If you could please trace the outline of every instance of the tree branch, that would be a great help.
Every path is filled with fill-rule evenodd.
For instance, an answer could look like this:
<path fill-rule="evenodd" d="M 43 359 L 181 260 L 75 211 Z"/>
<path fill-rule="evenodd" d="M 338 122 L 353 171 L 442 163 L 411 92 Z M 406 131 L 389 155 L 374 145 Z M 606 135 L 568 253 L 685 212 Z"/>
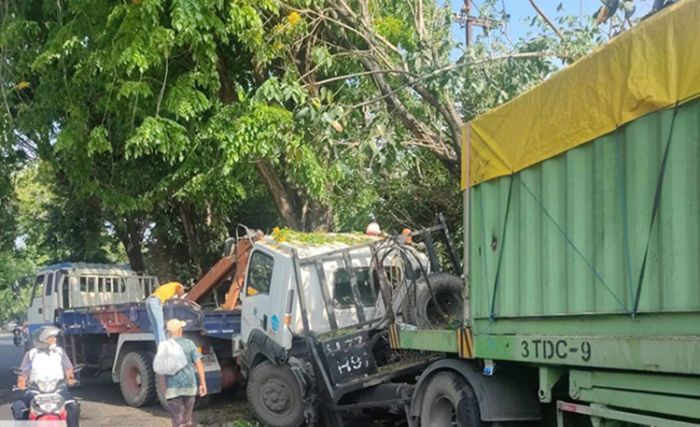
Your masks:
<path fill-rule="evenodd" d="M 330 78 L 318 81 L 313 84 L 317 85 L 317 86 L 336 81 L 350 79 L 369 75 L 378 74 L 403 74 L 408 75 L 412 77 L 417 77 L 415 74 L 409 71 L 399 70 L 380 70 L 373 70 L 361 72 L 354 73 Z"/>
<path fill-rule="evenodd" d="M 484 64 L 482 63 L 507 59 L 522 58 L 544 57 L 553 56 L 562 56 L 555 53 L 544 51 L 546 52 L 524 52 L 511 54 L 488 58 L 476 61 L 467 61 L 448 65 L 425 75 L 417 77 L 416 79 L 398 87 L 385 94 L 367 101 L 352 106 L 349 108 L 356 109 L 382 101 L 388 97 L 393 95 L 407 88 L 412 87 L 418 82 L 430 79 L 446 72 L 449 72 L 466 66 Z"/>
<path fill-rule="evenodd" d="M 441 141 L 440 136 L 434 133 L 418 120 L 413 115 L 406 107 L 396 96 L 397 91 L 394 91 L 385 79 L 383 74 L 378 72 L 378 64 L 370 58 L 361 58 L 360 60 L 367 69 L 375 72 L 372 77 L 377 87 L 385 98 L 390 109 L 401 122 L 416 136 L 420 139 L 433 141 L 438 145 Z"/>
<path fill-rule="evenodd" d="M 168 75 L 169 69 L 169 59 L 166 54 L 165 63 L 165 68 L 164 75 L 162 83 L 157 102 L 155 116 L 158 118 L 161 105 L 164 95 L 167 82 Z"/>
<path fill-rule="evenodd" d="M 556 25 L 549 18 L 538 6 L 535 1 L 536 0 L 529 0 L 530 3 L 537 13 L 552 29 L 557 35 L 561 40 L 565 37 L 563 35 Z"/>

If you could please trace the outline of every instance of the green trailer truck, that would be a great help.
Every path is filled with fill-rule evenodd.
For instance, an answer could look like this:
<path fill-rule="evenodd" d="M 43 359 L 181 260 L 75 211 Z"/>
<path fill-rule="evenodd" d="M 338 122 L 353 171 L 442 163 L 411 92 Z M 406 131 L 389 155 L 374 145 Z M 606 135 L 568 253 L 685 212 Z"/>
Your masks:
<path fill-rule="evenodd" d="M 684 0 L 658 13 L 516 99 L 472 121 L 464 130 L 462 187 L 465 199 L 465 326 L 457 330 L 417 330 L 397 324 L 392 327 L 392 347 L 399 349 L 431 350 L 452 355 L 430 365 L 417 381 L 411 409 L 415 424 L 428 425 L 450 412 L 453 425 L 488 425 L 528 420 L 535 425 L 567 425 L 584 420 L 585 424 L 677 426 L 700 425 L 700 137 L 700 0 Z"/>

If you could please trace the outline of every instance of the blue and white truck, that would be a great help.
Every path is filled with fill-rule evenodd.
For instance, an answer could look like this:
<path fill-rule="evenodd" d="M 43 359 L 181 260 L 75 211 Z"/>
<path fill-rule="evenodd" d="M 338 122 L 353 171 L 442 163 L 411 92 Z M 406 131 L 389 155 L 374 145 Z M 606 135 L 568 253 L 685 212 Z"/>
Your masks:
<path fill-rule="evenodd" d="M 86 365 L 82 375 L 97 375 L 110 370 L 114 382 L 119 384 L 123 398 L 128 405 L 139 407 L 155 403 L 163 394 L 162 385 L 157 381 L 152 368 L 152 360 L 156 347 L 143 300 L 159 285 L 156 277 L 137 274 L 126 266 L 77 263 L 62 263 L 44 267 L 36 274 L 27 320 L 29 333 L 46 324 L 51 324 L 63 329 L 63 345 L 72 362 Z M 185 335 L 193 340 L 203 356 L 208 392 L 212 394 L 234 384 L 239 376 L 232 355 L 232 339 L 240 330 L 240 316 L 238 311 L 217 311 L 204 309 L 197 303 L 182 299 L 168 301 L 164 306 L 165 319 L 176 318 L 186 321 Z M 206 308 L 210 299 L 216 302 L 218 289 L 213 287 L 199 299 Z"/>

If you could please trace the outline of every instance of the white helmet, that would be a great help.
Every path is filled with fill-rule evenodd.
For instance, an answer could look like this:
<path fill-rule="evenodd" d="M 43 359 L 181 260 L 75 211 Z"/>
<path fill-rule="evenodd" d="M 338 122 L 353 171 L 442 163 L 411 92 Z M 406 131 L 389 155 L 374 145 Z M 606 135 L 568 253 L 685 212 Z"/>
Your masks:
<path fill-rule="evenodd" d="M 39 328 L 34 331 L 32 335 L 32 340 L 35 347 L 39 349 L 48 349 L 49 346 L 48 339 L 53 336 L 57 336 L 61 333 L 61 329 L 51 325 L 47 325 Z"/>

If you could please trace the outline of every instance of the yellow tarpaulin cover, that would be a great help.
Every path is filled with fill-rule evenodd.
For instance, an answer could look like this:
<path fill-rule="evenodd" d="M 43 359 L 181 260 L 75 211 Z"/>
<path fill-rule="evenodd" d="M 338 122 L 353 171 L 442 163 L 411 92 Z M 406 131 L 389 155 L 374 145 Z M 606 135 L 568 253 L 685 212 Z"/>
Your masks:
<path fill-rule="evenodd" d="M 594 52 L 559 72 L 538 86 L 509 102 L 471 121 L 465 130 L 464 144 L 470 144 L 470 150 L 462 148 L 462 189 L 466 183 L 466 160 L 470 156 L 469 171 L 471 185 L 516 172 L 615 130 L 619 126 L 644 115 L 700 96 L 700 0 L 683 0 L 673 6 L 667 8 L 618 36 Z"/>

